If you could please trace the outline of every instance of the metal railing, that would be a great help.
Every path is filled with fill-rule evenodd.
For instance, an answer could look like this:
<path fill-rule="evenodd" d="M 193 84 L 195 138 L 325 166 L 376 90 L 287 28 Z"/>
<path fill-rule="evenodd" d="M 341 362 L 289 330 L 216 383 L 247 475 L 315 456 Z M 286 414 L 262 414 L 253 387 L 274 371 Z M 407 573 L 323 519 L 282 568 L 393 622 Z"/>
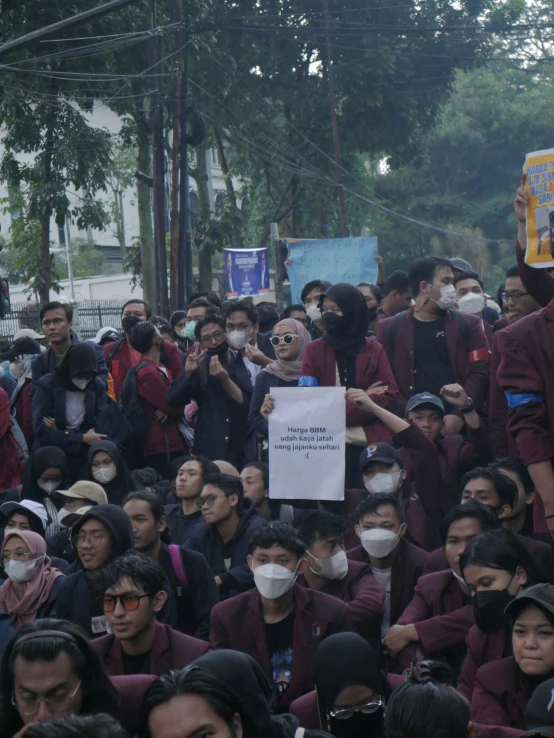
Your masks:
<path fill-rule="evenodd" d="M 75 314 L 74 319 L 74 326 L 80 336 L 84 340 L 94 337 L 100 328 L 110 326 L 121 331 L 120 315 L 124 301 L 107 301 L 79 301 L 74 307 Z M 41 328 L 39 316 L 40 309 L 38 303 L 32 302 L 12 303 L 10 313 L 0 321 L 0 341 L 8 341 L 13 339 L 14 334 L 23 328 L 30 328 L 41 334 Z"/>

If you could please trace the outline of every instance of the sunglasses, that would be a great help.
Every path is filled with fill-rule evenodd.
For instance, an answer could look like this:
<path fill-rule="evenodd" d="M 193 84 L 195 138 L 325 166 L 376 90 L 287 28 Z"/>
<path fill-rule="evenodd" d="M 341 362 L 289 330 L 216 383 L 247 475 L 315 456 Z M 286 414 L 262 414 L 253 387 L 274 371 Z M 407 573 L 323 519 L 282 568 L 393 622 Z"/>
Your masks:
<path fill-rule="evenodd" d="M 270 340 L 273 346 L 277 346 L 283 343 L 287 345 L 291 345 L 294 340 L 298 338 L 298 336 L 294 334 L 286 334 L 283 336 L 272 336 Z"/>
<path fill-rule="evenodd" d="M 148 593 L 140 596 L 132 594 L 125 594 L 117 596 L 107 596 L 107 595 L 100 599 L 100 603 L 105 614 L 115 610 L 118 601 L 120 602 L 125 611 L 134 611 L 139 608 L 140 600 L 145 597 L 149 597 Z"/>

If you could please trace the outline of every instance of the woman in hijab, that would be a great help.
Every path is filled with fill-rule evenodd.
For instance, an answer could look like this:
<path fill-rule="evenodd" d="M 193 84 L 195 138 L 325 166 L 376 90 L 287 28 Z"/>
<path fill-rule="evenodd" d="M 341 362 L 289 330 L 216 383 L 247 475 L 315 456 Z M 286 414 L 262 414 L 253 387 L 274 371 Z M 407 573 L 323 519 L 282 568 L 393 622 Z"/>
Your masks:
<path fill-rule="evenodd" d="M 271 388 L 278 387 L 297 387 L 301 372 L 302 362 L 307 346 L 311 339 L 309 332 L 302 323 L 294 319 L 288 318 L 279 322 L 274 328 L 271 342 L 274 347 L 277 360 L 268 365 L 257 375 L 250 404 L 249 421 L 250 427 L 254 429 L 258 436 L 265 439 L 268 435 L 268 417 L 273 405 L 274 398 L 271 394 Z"/>
<path fill-rule="evenodd" d="M 48 514 L 48 522 L 45 533 L 45 538 L 58 532 L 60 528 L 57 516 L 58 510 L 52 499 L 53 493 L 65 482 L 66 472 L 66 455 L 61 449 L 51 446 L 47 446 L 32 453 L 25 463 L 22 478 L 22 484 L 6 490 L 2 496 L 2 502 L 26 500 L 30 500 L 44 505 Z"/>
<path fill-rule="evenodd" d="M 64 450 L 67 456 L 71 474 L 75 474 L 85 460 L 87 447 L 106 437 L 95 432 L 94 426 L 100 413 L 107 408 L 107 387 L 98 377 L 98 360 L 95 346 L 88 342 L 79 342 L 71 345 L 55 372 L 41 377 L 36 384 L 33 405 L 33 424 L 36 447 L 54 445 Z"/>
<path fill-rule="evenodd" d="M 388 409 L 393 403 L 398 393 L 396 382 L 384 350 L 378 342 L 367 337 L 370 317 L 364 296 L 355 286 L 345 283 L 338 283 L 328 288 L 320 298 L 319 304 L 325 329 L 323 337 L 312 342 L 307 346 L 302 364 L 299 386 L 337 386 L 367 390 L 373 387 L 372 397 L 380 405 Z M 357 465 L 361 450 L 371 443 L 382 441 L 392 443 L 391 433 L 380 421 L 346 400 L 346 488 L 352 487 L 355 483 Z"/>
<path fill-rule="evenodd" d="M 8 396 L 4 390 L 0 388 L 0 492 L 10 489 L 21 482 L 22 463 L 19 458 L 18 451 L 15 441 L 11 432 L 12 422 L 10 404 Z"/>
<path fill-rule="evenodd" d="M 384 737 L 384 721 L 385 705 L 391 691 L 386 675 L 380 670 L 378 657 L 363 637 L 354 633 L 339 633 L 329 637 L 320 643 L 316 653 L 314 666 L 316 690 L 293 701 L 289 711 L 298 718 L 302 726 L 308 728 L 320 727 L 338 738 L 357 738 L 361 736 Z M 398 677 L 399 684 L 402 679 Z"/>
<path fill-rule="evenodd" d="M 294 738 L 300 725 L 297 719 L 291 715 L 272 716 L 270 703 L 274 695 L 273 690 L 264 672 L 257 662 L 250 656 L 236 651 L 223 649 L 205 654 L 194 662 L 194 666 L 204 670 L 214 677 L 239 700 L 244 716 L 249 718 L 250 727 L 243 724 L 243 738 Z M 304 732 L 305 738 L 324 738 L 328 734 L 317 730 Z M 255 725 L 255 732 L 251 729 Z"/>
<path fill-rule="evenodd" d="M 109 441 L 98 441 L 90 447 L 87 460 L 87 470 L 85 478 L 101 485 L 105 491 L 110 504 L 120 505 L 129 492 L 139 489 L 134 483 L 130 472 L 116 444 Z"/>
<path fill-rule="evenodd" d="M 31 450 L 34 440 L 34 435 L 32 423 L 32 403 L 31 399 L 32 377 L 31 365 L 36 355 L 41 353 L 41 345 L 29 336 L 25 336 L 15 341 L 7 354 L 9 361 L 9 370 L 11 375 L 17 382 L 16 387 L 10 398 L 10 403 L 28 446 Z"/>
<path fill-rule="evenodd" d="M 4 540 L 0 555 L 5 572 L 8 578 L 0 588 L 0 610 L 12 615 L 17 628 L 36 619 L 55 616 L 57 589 L 64 575 L 57 569 L 51 567 L 51 562 L 46 553 L 46 544 L 43 537 L 31 531 L 18 530 L 7 535 Z"/>

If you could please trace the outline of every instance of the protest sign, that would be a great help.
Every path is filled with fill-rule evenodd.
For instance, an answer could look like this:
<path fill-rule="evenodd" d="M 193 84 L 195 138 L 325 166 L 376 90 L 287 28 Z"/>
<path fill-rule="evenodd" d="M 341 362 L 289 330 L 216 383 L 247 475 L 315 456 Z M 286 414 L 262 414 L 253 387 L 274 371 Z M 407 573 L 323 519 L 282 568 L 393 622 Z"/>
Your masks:
<path fill-rule="evenodd" d="M 357 237 L 351 238 L 295 241 L 287 241 L 291 263 L 287 267 L 291 290 L 292 303 L 299 303 L 301 290 L 306 283 L 315 279 L 327 280 L 332 283 L 345 282 L 355 285 L 362 281 L 375 283 L 378 269 L 375 259 L 377 252 L 377 237 Z"/>
<path fill-rule="evenodd" d="M 527 245 L 525 257 L 525 262 L 536 268 L 545 268 L 554 266 L 554 149 L 547 149 L 527 154 L 523 172 L 527 173 L 526 189 L 528 201 L 526 215 Z"/>
<path fill-rule="evenodd" d="M 304 499 L 336 501 L 344 499 L 345 467 L 345 408 L 344 387 L 300 387 L 296 388 L 273 388 L 271 392 L 275 399 L 275 408 L 269 416 L 269 436 L 270 498 L 293 500 Z"/>
<path fill-rule="evenodd" d="M 261 294 L 270 291 L 270 278 L 267 249 L 262 247 L 257 249 L 224 249 L 225 280 L 227 293 L 227 297 L 238 298 Z"/>

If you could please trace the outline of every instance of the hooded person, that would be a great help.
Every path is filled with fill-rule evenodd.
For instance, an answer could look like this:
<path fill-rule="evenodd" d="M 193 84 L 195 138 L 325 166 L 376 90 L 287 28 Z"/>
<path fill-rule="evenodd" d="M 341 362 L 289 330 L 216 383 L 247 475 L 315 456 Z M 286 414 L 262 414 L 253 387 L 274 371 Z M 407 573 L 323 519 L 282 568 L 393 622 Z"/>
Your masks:
<path fill-rule="evenodd" d="M 300 724 L 294 716 L 285 714 L 274 717 L 271 712 L 271 703 L 273 699 L 273 690 L 263 670 L 251 656 L 237 651 L 224 649 L 205 654 L 195 661 L 194 665 L 208 672 L 238 698 L 245 713 L 257 729 L 256 738 L 294 738 Z M 322 738 L 329 734 L 311 730 L 304 733 L 305 738 Z"/>
<path fill-rule="evenodd" d="M 41 345 L 31 337 L 27 336 L 14 341 L 8 352 L 1 357 L 9 361 L 9 370 L 12 377 L 17 381 L 17 385 L 10 398 L 10 405 L 15 412 L 15 416 L 30 449 L 33 445 L 34 437 L 32 418 L 31 389 L 32 385 L 32 370 L 31 365 L 35 356 L 41 353 Z"/>
<path fill-rule="evenodd" d="M 17 628 L 38 618 L 52 617 L 56 611 L 56 597 L 64 574 L 57 569 L 52 568 L 50 559 L 46 554 L 46 543 L 43 537 L 31 531 L 18 530 L 10 533 L 5 537 L 2 547 L 0 557 L 8 578 L 0 588 L 0 611 L 6 612 L 13 617 Z"/>
<path fill-rule="evenodd" d="M 54 373 L 45 375 L 37 381 L 33 401 L 33 425 L 35 436 L 35 447 L 54 445 L 64 450 L 67 456 L 71 472 L 75 473 L 86 458 L 87 447 L 104 438 L 93 429 L 100 413 L 107 408 L 107 389 L 105 383 L 98 378 L 98 359 L 94 343 L 72 343 Z"/>
<path fill-rule="evenodd" d="M 110 504 L 120 505 L 129 492 L 139 489 L 134 482 L 129 469 L 117 445 L 109 440 L 95 442 L 89 450 L 87 460 L 87 469 L 85 478 L 103 486 Z"/>
<path fill-rule="evenodd" d="M 5 391 L 0 388 L 0 493 L 21 483 L 22 463 L 19 458 L 17 445 L 11 431 L 13 423 L 9 399 Z"/>
<path fill-rule="evenodd" d="M 307 346 L 311 340 L 310 334 L 301 322 L 291 318 L 286 318 L 275 325 L 270 341 L 274 348 L 278 360 L 266 365 L 256 377 L 250 405 L 249 423 L 259 437 L 268 438 L 268 407 L 272 405 L 273 398 L 270 390 L 275 387 L 296 387 L 301 374 L 302 362 Z M 248 460 L 258 459 L 257 454 Z"/>

